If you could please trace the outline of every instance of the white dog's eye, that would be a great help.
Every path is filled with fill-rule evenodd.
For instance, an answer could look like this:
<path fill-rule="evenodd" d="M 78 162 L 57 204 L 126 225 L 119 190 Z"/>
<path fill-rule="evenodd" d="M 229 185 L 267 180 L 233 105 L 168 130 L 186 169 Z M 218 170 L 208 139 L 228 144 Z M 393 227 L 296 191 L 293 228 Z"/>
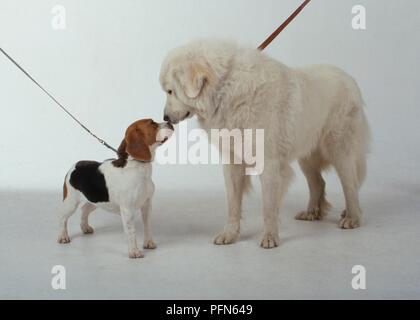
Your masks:
<path fill-rule="evenodd" d="M 167 93 L 170 95 L 172 95 L 173 91 L 171 90 L 167 90 Z"/>

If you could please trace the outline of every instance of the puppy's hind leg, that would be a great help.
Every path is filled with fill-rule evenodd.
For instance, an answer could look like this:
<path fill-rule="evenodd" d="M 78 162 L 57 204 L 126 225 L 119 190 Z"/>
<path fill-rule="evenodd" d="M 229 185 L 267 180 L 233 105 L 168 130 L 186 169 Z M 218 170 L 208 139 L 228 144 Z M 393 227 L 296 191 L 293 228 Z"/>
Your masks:
<path fill-rule="evenodd" d="M 88 220 L 89 215 L 96 209 L 96 206 L 93 204 L 89 202 L 88 202 L 82 206 L 82 210 L 81 223 L 80 222 L 81 229 L 84 234 L 92 234 L 94 231 L 94 229 L 89 225 Z"/>
<path fill-rule="evenodd" d="M 67 186 L 67 182 L 65 182 L 64 187 L 64 197 L 61 209 L 61 215 L 59 223 L 59 229 L 60 229 L 58 238 L 57 242 L 62 244 L 69 243 L 70 239 L 68 235 L 67 224 L 69 217 L 73 215 L 77 208 L 80 202 L 80 192 L 70 186 L 70 187 Z"/>
<path fill-rule="evenodd" d="M 305 158 L 299 159 L 299 164 L 307 180 L 310 193 L 309 203 L 306 211 L 301 212 L 296 215 L 295 219 L 311 221 L 316 220 L 322 220 L 327 215 L 328 211 L 331 207 L 325 196 L 325 182 L 321 174 L 322 169 L 326 168 L 328 164 L 322 156 L 320 151 L 316 149 L 312 154 Z"/>

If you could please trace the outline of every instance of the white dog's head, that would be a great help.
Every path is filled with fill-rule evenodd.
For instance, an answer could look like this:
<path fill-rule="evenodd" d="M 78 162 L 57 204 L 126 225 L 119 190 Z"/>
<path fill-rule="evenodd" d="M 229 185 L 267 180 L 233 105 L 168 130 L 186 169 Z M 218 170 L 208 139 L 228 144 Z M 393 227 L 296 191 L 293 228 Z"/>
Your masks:
<path fill-rule="evenodd" d="M 163 89 L 167 95 L 167 99 L 164 114 L 164 120 L 175 124 L 196 114 L 204 118 L 211 116 L 212 108 L 216 107 L 215 95 L 218 86 L 228 69 L 228 65 L 234 51 L 234 45 L 223 42 L 207 41 L 197 41 L 183 47 L 178 48 L 169 53 L 162 65 L 160 76 L 160 82 Z"/>

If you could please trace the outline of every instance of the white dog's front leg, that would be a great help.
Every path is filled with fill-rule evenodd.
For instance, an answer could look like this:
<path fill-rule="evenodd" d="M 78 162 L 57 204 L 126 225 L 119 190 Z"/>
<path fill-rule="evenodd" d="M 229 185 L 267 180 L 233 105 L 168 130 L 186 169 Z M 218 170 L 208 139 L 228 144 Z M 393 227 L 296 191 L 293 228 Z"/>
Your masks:
<path fill-rule="evenodd" d="M 155 249 L 156 245 L 153 240 L 152 233 L 150 218 L 152 218 L 150 216 L 152 208 L 151 199 L 148 199 L 145 203 L 141 209 L 144 227 L 144 241 L 143 248 L 148 249 Z"/>
<path fill-rule="evenodd" d="M 281 203 L 283 196 L 286 191 L 292 176 L 292 170 L 288 164 L 282 166 L 278 162 L 274 160 L 269 165 L 265 165 L 264 171 L 260 177 L 262 188 L 264 231 L 260 246 L 266 249 L 277 247 L 279 245 L 278 224 L 278 217 Z"/>
<path fill-rule="evenodd" d="M 142 251 L 138 249 L 136 235 L 133 210 L 128 208 L 124 208 L 122 206 L 120 210 L 121 212 L 121 216 L 124 229 L 128 239 L 129 258 L 140 258 L 144 257 Z"/>
<path fill-rule="evenodd" d="M 218 245 L 224 245 L 234 243 L 237 239 L 239 235 L 240 229 L 241 208 L 243 195 L 247 183 L 246 179 L 250 179 L 245 174 L 245 167 L 242 165 L 224 165 L 224 173 L 228 204 L 228 219 L 223 232 L 215 238 L 214 243 Z"/>

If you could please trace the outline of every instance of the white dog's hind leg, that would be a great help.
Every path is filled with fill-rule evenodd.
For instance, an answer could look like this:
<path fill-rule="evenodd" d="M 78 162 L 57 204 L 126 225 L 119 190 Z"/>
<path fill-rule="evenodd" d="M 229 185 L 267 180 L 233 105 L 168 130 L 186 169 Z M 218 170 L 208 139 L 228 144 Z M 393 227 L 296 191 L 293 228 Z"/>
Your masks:
<path fill-rule="evenodd" d="M 340 179 L 343 189 L 346 204 L 346 208 L 342 216 L 342 218 L 339 224 L 340 228 L 347 229 L 351 229 L 359 227 L 361 223 L 362 214 L 359 203 L 359 190 L 360 184 L 358 180 L 357 163 L 351 155 L 344 155 L 335 160 L 334 166 Z"/>
<path fill-rule="evenodd" d="M 149 198 L 142 207 L 141 209 L 142 213 L 142 217 L 144 226 L 144 239 L 143 248 L 148 249 L 154 249 L 156 248 L 156 244 L 154 243 L 152 235 L 152 231 L 150 219 L 151 218 L 150 216 L 152 208 L 151 201 Z"/>
<path fill-rule="evenodd" d="M 88 220 L 89 215 L 96 209 L 96 206 L 93 204 L 88 202 L 82 206 L 82 210 L 81 223 L 80 222 L 81 229 L 84 234 L 90 234 L 94 232 L 94 229 L 89 225 Z"/>
<path fill-rule="evenodd" d="M 307 180 L 310 194 L 310 197 L 307 210 L 297 214 L 295 218 L 298 220 L 305 220 L 309 221 L 318 220 L 322 220 L 327 214 L 331 206 L 326 199 L 325 194 L 325 182 L 321 174 L 322 169 L 328 165 L 318 150 L 307 157 L 299 160 L 299 164 Z"/>
<path fill-rule="evenodd" d="M 238 164 L 230 164 L 228 165 L 224 165 L 224 173 L 228 204 L 228 219 L 223 232 L 215 238 L 214 243 L 218 245 L 224 245 L 234 243 L 238 238 L 240 231 L 240 226 L 241 210 L 243 194 L 249 183 L 249 177 L 245 175 L 245 166 Z"/>
<path fill-rule="evenodd" d="M 341 124 L 341 128 L 333 130 L 323 143 L 323 155 L 327 157 L 336 170 L 341 182 L 345 198 L 346 208 L 338 225 L 344 229 L 352 229 L 360 226 L 362 217 L 362 213 L 359 203 L 359 190 L 362 184 L 366 174 L 366 158 L 368 146 L 369 134 L 368 124 L 360 103 L 356 103 L 347 107 L 352 111 L 348 113 L 347 123 Z"/>
<path fill-rule="evenodd" d="M 289 164 L 281 164 L 275 160 L 268 165 L 267 164 L 268 160 L 260 177 L 262 188 L 263 209 L 264 227 L 264 231 L 260 246 L 266 249 L 277 247 L 279 244 L 278 225 L 279 221 L 279 211 L 282 200 L 293 174 L 292 170 Z"/>

